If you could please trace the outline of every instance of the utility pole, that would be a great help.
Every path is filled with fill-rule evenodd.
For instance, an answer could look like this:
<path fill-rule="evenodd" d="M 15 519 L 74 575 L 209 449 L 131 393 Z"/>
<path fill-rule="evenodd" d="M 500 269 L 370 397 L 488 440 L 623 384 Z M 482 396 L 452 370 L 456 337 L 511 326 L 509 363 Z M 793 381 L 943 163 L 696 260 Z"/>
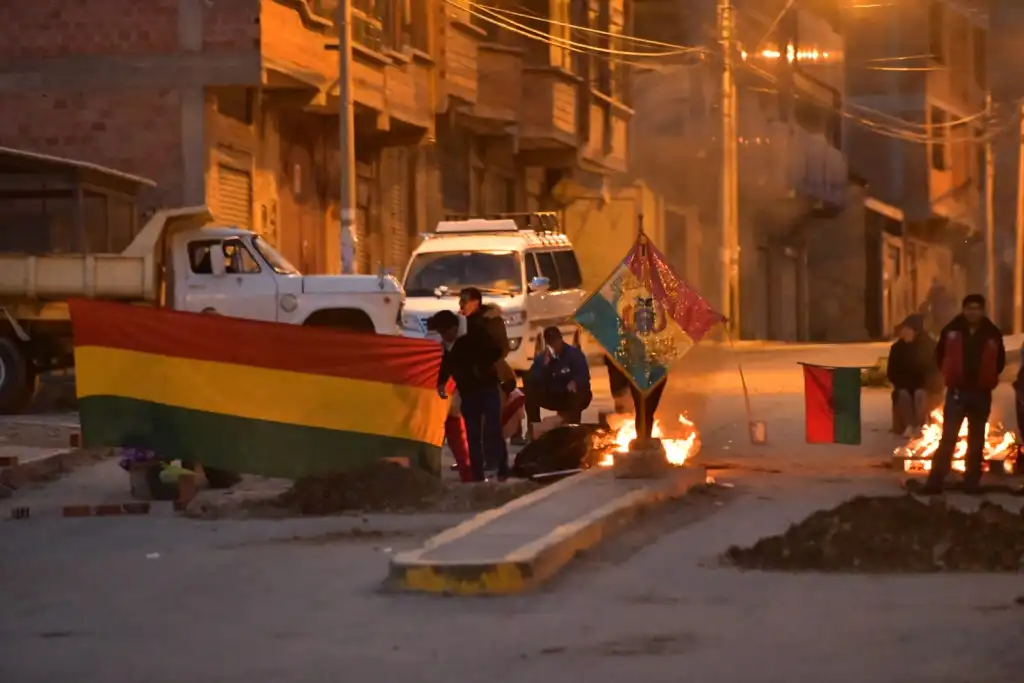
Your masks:
<path fill-rule="evenodd" d="M 732 0 L 718 0 L 718 19 L 723 58 L 721 93 L 722 152 L 721 205 L 720 217 L 722 228 L 722 311 L 729 319 L 729 326 L 736 337 L 740 335 L 740 290 L 738 180 L 737 137 L 737 112 L 734 77 L 734 25 Z"/>
<path fill-rule="evenodd" d="M 994 193 L 995 167 L 992 137 L 993 132 L 992 119 L 992 99 L 990 91 L 986 96 L 986 120 L 984 158 L 985 156 L 985 210 L 986 248 L 986 269 L 987 273 L 986 286 L 987 307 L 991 315 L 998 320 L 999 314 L 999 305 L 997 299 L 997 282 L 995 244 Z"/>
<path fill-rule="evenodd" d="M 1018 151 L 1018 168 L 1016 208 L 1015 242 L 1014 281 L 1014 291 L 1013 295 L 1014 309 L 1013 327 L 1015 335 L 1024 332 L 1024 106 L 1022 104 Z"/>
<path fill-rule="evenodd" d="M 356 234 L 355 230 L 356 206 L 354 119 L 354 110 L 352 88 L 352 68 L 351 0 L 339 0 L 337 11 L 336 25 L 338 30 L 339 76 L 338 84 L 339 110 L 340 193 L 339 198 L 341 265 L 342 273 L 349 274 L 356 273 Z"/>

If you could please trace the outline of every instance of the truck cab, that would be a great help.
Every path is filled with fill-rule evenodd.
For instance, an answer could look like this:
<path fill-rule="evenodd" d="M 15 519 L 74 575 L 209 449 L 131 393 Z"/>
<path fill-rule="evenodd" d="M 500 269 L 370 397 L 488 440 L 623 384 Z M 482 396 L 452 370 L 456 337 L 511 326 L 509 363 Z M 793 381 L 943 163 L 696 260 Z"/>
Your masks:
<path fill-rule="evenodd" d="M 231 227 L 205 226 L 200 229 L 178 232 L 171 238 L 169 259 L 172 275 L 168 280 L 169 305 L 178 310 L 292 324 L 327 326 L 363 332 L 398 334 L 398 320 L 402 302 L 402 291 L 398 281 L 388 275 L 304 275 L 265 239 L 249 231 Z"/>

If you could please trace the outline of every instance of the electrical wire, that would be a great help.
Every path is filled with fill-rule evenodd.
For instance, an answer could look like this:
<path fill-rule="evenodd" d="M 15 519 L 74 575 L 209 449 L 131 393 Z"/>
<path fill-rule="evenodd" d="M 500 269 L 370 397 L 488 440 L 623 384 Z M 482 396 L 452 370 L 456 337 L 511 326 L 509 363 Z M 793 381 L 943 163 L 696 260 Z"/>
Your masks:
<path fill-rule="evenodd" d="M 717 55 L 714 51 L 702 47 L 684 46 L 615 33 L 509 10 L 489 7 L 469 0 L 444 0 L 444 2 L 490 24 L 526 38 L 564 49 L 568 52 L 586 55 L 618 64 L 659 71 L 666 70 L 655 63 L 621 59 L 623 57 L 662 58 L 686 54 Z M 993 127 L 990 120 L 984 134 L 954 139 L 945 134 L 936 136 L 925 132 L 940 128 L 956 128 L 986 117 L 986 111 L 952 121 L 924 124 L 907 120 L 855 103 L 846 102 L 847 107 L 826 107 L 847 118 L 886 136 L 917 143 L 979 141 L 1000 135 L 1016 121 L 1017 111 L 1004 126 Z M 514 16 L 568 28 L 573 31 L 612 37 L 619 40 L 672 48 L 662 52 L 616 50 L 579 42 L 566 38 L 507 19 L 503 15 Z M 740 67 L 753 71 L 773 84 L 778 85 L 776 77 L 746 61 L 740 61 Z M 853 113 L 846 108 L 859 110 L 866 114 L 889 120 L 899 125 L 889 125 Z M 915 59 L 928 55 L 878 58 L 877 62 Z M 811 99 L 802 93 L 794 92 L 795 99 Z M 772 26 L 778 24 L 778 17 Z"/>
<path fill-rule="evenodd" d="M 549 32 L 534 28 L 509 19 L 505 19 L 492 9 L 488 7 L 474 3 L 469 0 L 445 0 L 446 3 L 468 12 L 472 15 L 516 33 L 545 42 L 555 47 L 572 48 L 585 52 L 597 52 L 624 57 L 655 58 L 662 58 L 694 53 L 703 49 L 679 46 L 675 49 L 661 52 L 616 50 L 574 41 L 568 38 L 553 35 Z M 578 28 L 567 24 L 571 28 Z"/>
<path fill-rule="evenodd" d="M 616 38 L 630 43 L 643 44 L 670 48 L 674 51 L 684 49 L 696 52 L 710 52 L 706 48 L 694 46 L 690 47 L 648 39 L 621 33 L 616 33 L 588 27 L 580 26 L 529 13 L 519 12 L 503 8 L 491 7 L 467 0 L 460 0 L 477 8 L 488 10 L 490 13 L 528 19 L 545 23 L 551 25 L 569 28 L 576 31 Z"/>

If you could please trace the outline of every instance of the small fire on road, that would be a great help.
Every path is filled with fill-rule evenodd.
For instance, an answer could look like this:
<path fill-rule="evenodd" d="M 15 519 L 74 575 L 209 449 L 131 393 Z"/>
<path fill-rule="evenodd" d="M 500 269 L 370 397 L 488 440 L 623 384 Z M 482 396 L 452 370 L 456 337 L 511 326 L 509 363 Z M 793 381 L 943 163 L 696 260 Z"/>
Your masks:
<path fill-rule="evenodd" d="M 923 427 L 921 434 L 895 450 L 894 456 L 904 460 L 904 472 L 930 472 L 933 457 L 940 443 L 943 427 L 943 415 L 941 409 L 936 409 L 930 414 L 928 423 Z M 1016 443 L 1012 433 L 1004 430 L 1001 424 L 986 423 L 984 457 L 985 461 L 1002 461 L 1011 466 L 1016 459 Z M 965 420 L 960 429 L 953 457 L 953 471 L 965 472 L 965 458 L 967 447 L 968 426 Z"/>
<path fill-rule="evenodd" d="M 682 465 L 700 450 L 700 442 L 699 433 L 695 424 L 684 415 L 679 415 L 678 420 L 683 436 L 679 438 L 666 438 L 658 418 L 654 422 L 652 432 L 653 438 L 660 439 L 665 450 L 668 461 L 673 465 L 678 466 Z M 637 438 L 637 434 L 634 415 L 620 415 L 612 418 L 617 418 L 611 425 L 614 435 L 615 450 L 605 454 L 599 464 L 603 467 L 611 467 L 614 463 L 614 452 L 626 452 L 629 448 L 630 442 Z M 616 427 L 615 422 L 622 421 L 620 425 Z"/>

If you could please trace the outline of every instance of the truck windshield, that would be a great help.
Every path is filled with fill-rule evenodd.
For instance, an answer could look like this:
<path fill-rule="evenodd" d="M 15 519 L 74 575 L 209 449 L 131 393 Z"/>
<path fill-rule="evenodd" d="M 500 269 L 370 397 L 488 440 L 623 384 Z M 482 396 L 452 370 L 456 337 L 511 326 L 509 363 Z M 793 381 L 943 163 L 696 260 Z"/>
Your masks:
<path fill-rule="evenodd" d="M 520 255 L 515 252 L 437 252 L 417 254 L 412 261 L 404 286 L 407 296 L 433 296 L 439 293 L 457 295 L 463 288 L 476 287 L 488 293 L 501 294 L 518 294 L 522 292 L 522 273 Z"/>
<path fill-rule="evenodd" d="M 286 275 L 301 275 L 300 271 L 294 266 L 268 242 L 259 236 L 253 237 L 253 244 L 261 255 L 276 273 Z"/>

